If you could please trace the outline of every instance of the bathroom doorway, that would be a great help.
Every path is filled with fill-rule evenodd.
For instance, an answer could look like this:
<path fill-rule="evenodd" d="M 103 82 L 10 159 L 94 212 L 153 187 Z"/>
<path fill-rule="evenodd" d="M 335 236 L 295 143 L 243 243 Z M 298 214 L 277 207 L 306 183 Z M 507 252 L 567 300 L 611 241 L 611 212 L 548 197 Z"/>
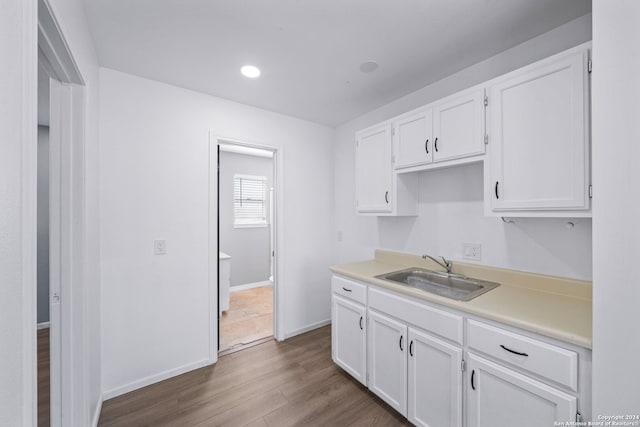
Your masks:
<path fill-rule="evenodd" d="M 225 140 L 218 140 L 218 274 L 218 324 L 219 354 L 231 353 L 274 338 L 274 314 L 276 281 L 275 266 L 276 261 L 275 240 L 275 150 L 255 147 Z"/>

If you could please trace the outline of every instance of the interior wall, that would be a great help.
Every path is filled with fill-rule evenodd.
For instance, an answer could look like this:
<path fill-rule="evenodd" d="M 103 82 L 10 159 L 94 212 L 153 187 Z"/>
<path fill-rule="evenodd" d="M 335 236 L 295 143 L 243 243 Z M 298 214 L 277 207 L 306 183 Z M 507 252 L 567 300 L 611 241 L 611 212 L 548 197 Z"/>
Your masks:
<path fill-rule="evenodd" d="M 330 320 L 329 266 L 332 259 L 329 236 L 333 230 L 332 167 L 333 130 L 327 127 L 108 69 L 101 68 L 101 128 L 100 174 L 103 344 L 103 387 L 106 396 L 112 396 L 205 363 L 209 356 L 208 257 L 209 209 L 209 132 L 232 139 L 260 143 L 278 148 L 281 157 L 284 205 L 280 209 L 284 225 L 282 246 L 279 250 L 279 291 L 283 299 L 281 320 L 285 335 Z M 167 240 L 167 255 L 154 256 L 153 239 Z"/>
<path fill-rule="evenodd" d="M 74 413 L 69 415 L 71 425 L 84 426 L 93 424 L 97 415 L 102 401 L 101 373 L 100 283 L 98 178 L 99 174 L 98 153 L 98 109 L 99 81 L 98 62 L 86 19 L 83 0 L 48 0 L 71 52 L 85 81 L 85 118 L 84 175 L 78 177 L 84 187 L 84 240 L 83 245 L 84 249 L 83 270 L 84 282 L 81 289 L 77 289 L 75 295 L 81 295 L 81 298 L 73 298 L 72 313 L 74 324 L 71 353 L 75 366 L 82 367 L 75 371 L 72 396 Z"/>
<path fill-rule="evenodd" d="M 37 324 L 49 322 L 49 127 L 38 125 L 38 172 L 37 195 L 37 309 Z"/>
<path fill-rule="evenodd" d="M 640 175 L 638 167 L 640 160 L 640 127 L 638 127 L 640 82 L 640 10 L 640 2 L 620 0 L 593 1 L 594 39 L 592 85 L 593 145 L 594 231 L 593 360 L 593 418 L 609 415 L 638 415 L 640 408 L 640 370 L 637 362 L 640 351 L 640 322 L 636 319 L 640 303 L 640 265 L 637 258 L 640 253 L 640 227 L 636 224 L 640 214 Z"/>
<path fill-rule="evenodd" d="M 470 67 L 342 125 L 336 131 L 334 154 L 335 176 L 334 180 L 335 208 L 334 253 L 337 264 L 372 258 L 374 249 L 379 248 L 419 254 L 443 255 L 454 260 L 461 260 L 462 243 L 469 242 L 482 244 L 482 264 L 581 279 L 591 279 L 591 219 L 580 220 L 574 229 L 566 229 L 566 221 L 555 219 L 517 219 L 515 224 L 505 224 L 498 218 L 485 217 L 483 211 L 483 177 L 481 164 L 420 173 L 419 217 L 368 217 L 355 215 L 355 152 L 354 135 L 356 131 L 513 70 L 579 44 L 591 40 L 591 14 L 584 16 Z"/>
<path fill-rule="evenodd" d="M 220 151 L 220 250 L 231 257 L 231 286 L 267 281 L 270 275 L 270 234 L 271 218 L 269 218 L 269 196 L 268 189 L 272 187 L 273 178 L 273 159 L 270 158 Z M 268 226 L 234 228 L 234 176 L 237 174 L 260 176 L 266 177 L 267 198 L 266 209 Z"/>

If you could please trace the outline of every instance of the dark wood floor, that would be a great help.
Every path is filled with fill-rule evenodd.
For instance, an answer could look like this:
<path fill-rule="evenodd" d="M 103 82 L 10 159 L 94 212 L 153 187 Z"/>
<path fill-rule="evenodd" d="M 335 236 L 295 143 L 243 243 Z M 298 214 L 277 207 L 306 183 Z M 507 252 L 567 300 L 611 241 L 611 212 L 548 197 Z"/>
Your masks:
<path fill-rule="evenodd" d="M 38 389 L 38 412 L 37 414 L 39 427 L 48 427 L 50 424 L 50 379 L 49 328 L 45 329 L 41 329 L 37 331 L 37 345 Z"/>
<path fill-rule="evenodd" d="M 367 426 L 387 426 L 410 425 L 407 421 L 333 363 L 330 352 L 330 327 L 327 326 L 279 343 L 272 341 L 221 357 L 216 365 L 193 371 L 104 402 L 99 425 L 104 426 Z"/>

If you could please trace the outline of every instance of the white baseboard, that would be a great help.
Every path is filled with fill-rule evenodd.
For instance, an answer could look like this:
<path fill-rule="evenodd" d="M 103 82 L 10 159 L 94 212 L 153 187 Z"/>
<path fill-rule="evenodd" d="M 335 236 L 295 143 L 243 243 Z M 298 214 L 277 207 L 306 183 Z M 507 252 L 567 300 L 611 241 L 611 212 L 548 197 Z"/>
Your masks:
<path fill-rule="evenodd" d="M 296 330 L 288 332 L 285 333 L 285 339 L 287 339 L 319 328 L 327 325 L 331 323 L 331 319 L 327 319 L 312 324 Z"/>
<path fill-rule="evenodd" d="M 101 412 L 103 400 L 102 396 L 101 396 L 96 407 L 93 418 L 92 423 L 92 427 L 97 427 L 98 425 L 99 420 Z"/>
<path fill-rule="evenodd" d="M 271 281 L 267 280 L 268 281 L 263 281 L 234 286 L 230 286 L 230 292 L 234 292 L 244 290 L 256 288 L 266 286 L 272 286 L 273 284 Z"/>
<path fill-rule="evenodd" d="M 37 330 L 46 329 L 50 328 L 50 322 L 47 321 L 47 322 L 38 323 L 37 326 Z"/>
<path fill-rule="evenodd" d="M 103 392 L 103 398 L 105 401 L 118 396 L 161 381 L 173 377 L 211 364 L 208 359 L 203 359 L 203 360 L 174 369 L 169 370 L 137 380 L 122 386 L 117 387 L 107 391 Z"/>

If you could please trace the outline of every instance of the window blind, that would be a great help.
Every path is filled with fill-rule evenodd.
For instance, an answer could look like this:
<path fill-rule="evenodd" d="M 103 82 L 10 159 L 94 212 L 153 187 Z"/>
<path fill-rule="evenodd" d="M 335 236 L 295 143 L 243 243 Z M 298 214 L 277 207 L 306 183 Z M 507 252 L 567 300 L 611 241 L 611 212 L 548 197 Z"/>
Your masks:
<path fill-rule="evenodd" d="M 234 177 L 234 225 L 239 226 L 266 225 L 266 177 L 245 175 L 236 174 Z"/>

